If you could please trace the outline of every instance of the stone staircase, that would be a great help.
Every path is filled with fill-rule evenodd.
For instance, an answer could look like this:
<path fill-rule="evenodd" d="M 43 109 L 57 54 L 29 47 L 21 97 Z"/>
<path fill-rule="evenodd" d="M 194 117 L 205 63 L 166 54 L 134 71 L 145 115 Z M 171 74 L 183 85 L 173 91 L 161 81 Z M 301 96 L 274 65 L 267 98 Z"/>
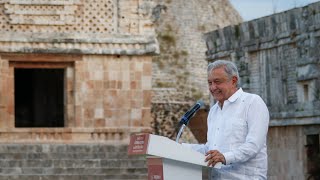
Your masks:
<path fill-rule="evenodd" d="M 0 144 L 0 180 L 110 180 L 147 180 L 147 174 L 146 161 L 144 156 L 139 156 L 129 157 L 127 154 L 127 145 L 93 144 Z"/>

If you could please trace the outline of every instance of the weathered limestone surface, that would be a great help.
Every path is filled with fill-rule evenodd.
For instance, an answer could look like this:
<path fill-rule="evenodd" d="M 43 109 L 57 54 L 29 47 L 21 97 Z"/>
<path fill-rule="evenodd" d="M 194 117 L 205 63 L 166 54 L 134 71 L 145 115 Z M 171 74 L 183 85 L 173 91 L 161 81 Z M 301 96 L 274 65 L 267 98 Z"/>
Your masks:
<path fill-rule="evenodd" d="M 27 0 L 23 1 L 7 0 L 0 1 L 0 9 L 3 13 L 0 20 L 1 30 L 0 40 L 1 52 L 41 53 L 96 54 L 124 54 L 135 55 L 150 54 L 158 52 L 158 46 L 155 38 L 150 9 L 152 8 L 152 2 L 144 0 L 133 0 L 129 1 L 121 0 L 115 0 L 105 1 L 101 0 L 93 1 L 55 1 Z"/>
<path fill-rule="evenodd" d="M 21 142 L 34 143 L 83 143 L 92 150 L 91 144 L 108 142 L 112 143 L 117 142 L 126 143 L 130 134 L 136 132 L 150 132 L 151 112 L 156 117 L 154 121 L 166 125 L 153 127 L 164 129 L 158 133 L 173 138 L 173 128 L 181 116 L 195 100 L 202 98 L 208 100 L 206 84 L 206 74 L 205 47 L 201 33 L 227 25 L 239 23 L 242 19 L 226 0 L 203 0 L 199 1 L 167 0 L 32 0 L 0 0 L 0 119 L 0 142 L 5 143 L 11 142 L 16 144 L 18 148 L 22 146 Z M 15 68 L 64 68 L 64 128 L 15 128 L 15 121 L 14 72 Z M 34 167 L 26 161 L 21 160 L 13 165 L 11 169 L 3 168 L 3 176 L 18 179 L 28 178 L 33 179 L 50 178 L 51 173 L 75 174 L 75 177 L 63 177 L 53 176 L 52 179 L 63 179 L 96 178 L 86 174 L 95 172 L 102 173 L 104 166 L 94 165 L 98 168 L 81 174 L 82 167 L 71 168 L 67 165 L 59 164 L 63 169 L 28 169 L 24 166 Z M 106 179 L 120 179 L 111 172 L 106 170 Z M 44 160 L 43 166 L 52 166 L 51 160 L 47 161 L 44 156 L 39 158 Z M 158 55 L 160 48 L 164 54 L 152 60 L 152 55 Z M 73 159 L 67 163 L 74 164 L 80 163 Z M 43 147 L 38 144 L 33 144 L 31 148 Z M 143 170 L 137 170 L 145 178 Z M 131 179 L 141 179 L 138 175 Z M 161 44 L 159 49 L 157 35 Z M 192 135 L 183 137 L 192 139 Z M 50 149 L 51 145 L 44 146 Z"/>
<path fill-rule="evenodd" d="M 2 55 L 3 69 L 1 81 L 7 85 L 8 91 L 2 95 L 1 102 L 7 102 L 1 105 L 1 109 L 5 111 L 1 116 L 5 116 L 8 121 L 0 122 L 11 129 L 14 125 L 13 69 L 19 67 L 25 67 L 34 68 L 30 62 L 47 67 L 63 67 L 67 70 L 66 107 L 66 125 L 70 127 L 147 126 L 151 119 L 151 96 L 153 100 L 152 108 L 161 113 L 169 109 L 159 109 L 168 102 L 175 106 L 184 105 L 184 109 L 178 108 L 174 117 L 166 117 L 155 115 L 162 118 L 155 121 L 163 121 L 164 118 L 174 124 L 184 111 L 196 100 L 201 98 L 208 99 L 205 79 L 205 70 L 206 63 L 204 54 L 205 48 L 201 34 L 209 29 L 217 28 L 240 22 L 241 18 L 233 9 L 228 1 L 208 0 L 197 1 L 131 0 L 90 1 L 84 0 L 69 1 L 13 0 L 1 0 L 0 5 L 1 14 L 0 23 L 1 27 L 0 34 L 0 51 Z M 163 54 L 154 59 L 151 67 L 151 55 L 159 53 L 158 42 L 156 36 L 157 34 Z M 153 67 L 152 78 L 150 73 Z M 143 119 L 141 124 L 138 119 Z M 151 78 L 153 79 L 151 88 Z M 117 109 L 121 106 L 121 110 Z"/>
<path fill-rule="evenodd" d="M 206 70 L 207 64 L 205 53 L 206 49 L 203 34 L 207 31 L 231 25 L 240 23 L 242 20 L 237 11 L 234 10 L 229 1 L 221 0 L 156 0 L 156 5 L 153 11 L 153 16 L 155 19 L 155 27 L 160 47 L 160 55 L 153 58 L 153 82 L 152 114 L 154 118 L 153 125 L 155 132 L 165 136 L 172 137 L 176 136 L 175 126 L 182 116 L 197 100 L 202 99 L 209 105 L 209 95 L 207 87 L 207 74 Z M 192 134 L 188 133 L 188 129 L 186 129 L 186 134 L 181 137 L 185 137 L 189 140 L 193 139 Z"/>
<path fill-rule="evenodd" d="M 204 54 L 206 50 L 205 44 L 203 40 L 203 34 L 209 30 L 220 28 L 229 25 L 241 22 L 241 18 L 228 1 L 214 0 L 190 0 L 186 1 L 178 0 L 174 1 L 162 0 L 157 0 L 157 5 L 154 9 L 154 16 L 159 18 L 155 22 L 156 31 L 160 45 L 161 52 L 159 56 L 154 58 L 153 85 L 155 92 L 153 102 L 179 102 L 188 103 L 199 98 L 207 98 L 207 86 L 205 80 L 206 74 L 205 70 L 207 65 Z"/>
<path fill-rule="evenodd" d="M 0 155 L 3 160 L 0 162 L 1 166 L 0 179 L 12 180 L 16 179 L 35 180 L 45 179 L 50 180 L 54 180 L 58 179 L 65 180 L 94 179 L 98 180 L 113 179 L 133 179 L 142 180 L 147 179 L 147 171 L 146 160 L 144 156 L 128 157 L 127 152 L 127 145 L 119 144 L 99 144 L 95 143 L 87 144 L 25 144 L 9 144 L 0 144 Z"/>
<path fill-rule="evenodd" d="M 318 44 L 320 23 L 318 19 L 320 3 L 316 3 L 305 7 L 295 9 L 281 13 L 247 22 L 215 31 L 206 34 L 206 40 L 208 49 L 207 54 L 209 61 L 217 59 L 230 59 L 236 63 L 240 69 L 242 87 L 246 90 L 261 95 L 266 102 L 270 109 L 272 118 L 271 125 L 288 125 L 320 123 L 319 114 L 319 95 L 320 91 L 319 82 L 320 73 Z M 302 88 L 306 84 L 305 89 Z"/>
<path fill-rule="evenodd" d="M 65 91 L 66 95 L 65 99 L 66 103 L 65 110 L 65 127 L 68 128 L 124 128 L 129 128 L 124 137 L 128 137 L 129 133 L 135 131 L 134 128 L 147 130 L 150 126 L 151 116 L 151 70 L 152 66 L 150 57 L 142 57 L 138 58 L 129 56 L 125 57 L 99 56 L 83 56 L 72 64 L 62 64 L 66 69 L 66 86 Z M 44 65 L 55 68 L 57 64 L 55 60 L 56 56 L 51 55 L 53 59 L 51 63 L 47 60 L 33 60 L 41 65 L 37 66 L 19 60 L 19 56 L 3 56 L 2 63 L 3 74 L 1 81 L 8 83 L 1 86 L 7 89 L 0 94 L 2 102 L 2 112 L 1 116 L 6 119 L 1 119 L 1 127 L 0 131 L 5 132 L 13 131 L 15 118 L 14 117 L 14 88 L 13 84 L 14 80 L 14 68 L 31 66 L 38 67 Z M 6 137 L 9 133 L 4 133 L 0 135 Z M 58 58 L 65 58 L 68 56 L 58 56 Z M 45 59 L 51 56 L 43 56 Z"/>
<path fill-rule="evenodd" d="M 125 145 L 128 141 L 131 133 L 150 132 L 152 87 L 152 56 L 159 53 L 159 46 L 156 38 L 152 16 L 153 1 L 146 0 L 0 0 L 0 146 L 2 159 L 0 173 L 0 179 L 129 179 L 146 179 L 146 170 L 145 159 L 127 157 Z M 15 128 L 15 121 L 15 87 L 15 69 L 63 69 L 63 108 L 64 126 L 59 128 L 32 127 L 28 128 Z"/>
<path fill-rule="evenodd" d="M 244 90 L 250 92 L 258 94 L 262 97 L 268 106 L 270 113 L 270 125 L 268 137 L 269 170 L 268 173 L 269 179 L 307 179 L 307 162 L 305 145 L 307 144 L 306 139 L 308 135 L 320 135 L 320 73 L 319 48 L 320 22 L 320 3 L 315 3 L 304 7 L 298 8 L 236 25 L 229 26 L 221 29 L 210 32 L 205 35 L 207 50 L 206 54 L 209 62 L 219 59 L 229 59 L 236 63 L 240 69 L 241 83 Z"/>
<path fill-rule="evenodd" d="M 83 0 L 71 1 L 59 1 L 25 0 L 21 1 L 9 0 L 0 1 L 0 23 L 1 27 L 0 34 L 0 84 L 1 90 L 0 101 L 0 128 L 2 140 L 13 134 L 15 124 L 14 83 L 14 69 L 19 68 L 61 68 L 65 69 L 64 108 L 64 123 L 66 128 L 91 128 L 91 130 L 79 130 L 90 138 L 90 132 L 95 133 L 94 128 L 105 128 L 105 133 L 112 132 L 114 128 L 124 128 L 125 135 L 118 140 L 127 139 L 128 135 L 138 129 L 145 131 L 150 128 L 151 116 L 152 81 L 152 62 L 151 55 L 157 54 L 159 49 L 154 30 L 151 11 L 154 4 L 150 1 L 140 0 L 114 0 L 108 1 L 100 0 L 91 2 Z M 32 134 L 24 138 L 33 138 Z"/>

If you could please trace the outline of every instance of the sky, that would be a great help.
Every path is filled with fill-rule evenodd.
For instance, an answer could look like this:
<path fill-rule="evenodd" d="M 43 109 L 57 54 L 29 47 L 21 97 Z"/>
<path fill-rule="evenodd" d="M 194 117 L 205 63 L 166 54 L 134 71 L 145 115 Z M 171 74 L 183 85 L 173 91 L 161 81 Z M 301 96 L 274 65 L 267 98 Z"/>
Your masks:
<path fill-rule="evenodd" d="M 280 12 L 297 7 L 301 7 L 309 4 L 314 2 L 318 2 L 320 0 L 229 0 L 242 17 L 244 21 L 247 21 L 265 16 L 271 15 L 271 14 Z"/>

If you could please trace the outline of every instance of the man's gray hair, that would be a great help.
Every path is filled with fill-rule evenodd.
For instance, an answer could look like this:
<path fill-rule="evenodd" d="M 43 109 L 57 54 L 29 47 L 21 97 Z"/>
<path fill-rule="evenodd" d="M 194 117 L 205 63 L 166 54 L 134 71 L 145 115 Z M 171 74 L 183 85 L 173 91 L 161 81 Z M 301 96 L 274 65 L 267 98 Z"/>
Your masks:
<path fill-rule="evenodd" d="M 224 67 L 224 69 L 227 74 L 230 80 L 233 76 L 236 76 L 238 80 L 237 85 L 237 87 L 240 87 L 240 79 L 237 67 L 233 62 L 225 60 L 217 60 L 213 62 L 208 64 L 208 70 L 207 68 L 208 74 L 212 72 L 212 70 L 222 67 Z"/>

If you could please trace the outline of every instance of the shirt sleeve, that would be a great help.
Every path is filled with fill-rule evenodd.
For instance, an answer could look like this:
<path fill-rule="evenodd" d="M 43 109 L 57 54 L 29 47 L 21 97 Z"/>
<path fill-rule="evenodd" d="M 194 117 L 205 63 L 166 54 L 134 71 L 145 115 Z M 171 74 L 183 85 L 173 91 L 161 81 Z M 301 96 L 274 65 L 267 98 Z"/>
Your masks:
<path fill-rule="evenodd" d="M 266 140 L 269 123 L 269 112 L 263 100 L 259 96 L 255 96 L 252 101 L 249 105 L 247 115 L 248 133 L 246 137 L 245 142 L 235 149 L 231 151 L 223 153 L 226 161 L 226 164 L 230 164 L 248 161 L 250 158 L 255 157 L 264 146 L 266 146 Z"/>

